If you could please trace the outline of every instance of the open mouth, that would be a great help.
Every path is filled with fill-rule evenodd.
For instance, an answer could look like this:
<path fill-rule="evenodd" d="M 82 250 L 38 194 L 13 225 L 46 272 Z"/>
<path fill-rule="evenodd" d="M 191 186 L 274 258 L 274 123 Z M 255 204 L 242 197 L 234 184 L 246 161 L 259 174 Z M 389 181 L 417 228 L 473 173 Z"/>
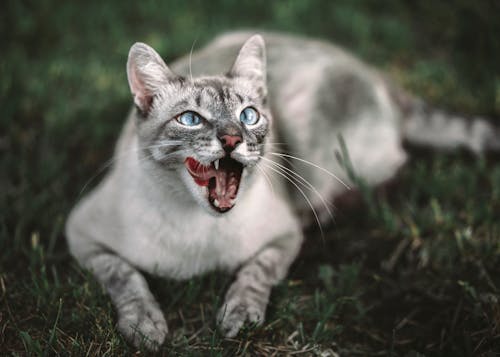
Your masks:
<path fill-rule="evenodd" d="M 234 206 L 239 188 L 243 168 L 242 164 L 228 156 L 221 159 L 216 160 L 207 166 L 203 165 L 192 157 L 188 157 L 185 161 L 186 168 L 197 185 L 208 188 L 208 200 L 211 206 L 218 212 L 226 212 Z"/>

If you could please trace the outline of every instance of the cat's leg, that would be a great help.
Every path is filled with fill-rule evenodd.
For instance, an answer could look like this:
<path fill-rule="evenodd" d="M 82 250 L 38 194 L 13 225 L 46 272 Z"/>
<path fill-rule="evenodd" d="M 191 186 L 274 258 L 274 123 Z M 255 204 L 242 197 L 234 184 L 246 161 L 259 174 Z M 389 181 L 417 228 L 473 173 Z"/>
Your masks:
<path fill-rule="evenodd" d="M 221 332 L 227 337 L 234 337 L 242 327 L 246 321 L 260 325 L 264 320 L 265 313 L 272 287 L 282 280 L 286 275 L 289 267 L 298 253 L 302 240 L 302 233 L 298 232 L 285 238 L 280 239 L 265 247 L 255 256 L 242 266 L 238 272 L 235 280 L 230 287 L 226 294 L 224 303 L 218 312 L 217 321 Z"/>
<path fill-rule="evenodd" d="M 118 328 L 123 335 L 138 348 L 143 343 L 148 349 L 156 349 L 162 344 L 168 331 L 166 322 L 158 304 L 151 293 L 143 276 L 128 263 L 118 256 L 107 252 L 100 252 L 92 255 L 85 262 L 84 266 L 91 270 L 110 296 L 118 314 Z"/>

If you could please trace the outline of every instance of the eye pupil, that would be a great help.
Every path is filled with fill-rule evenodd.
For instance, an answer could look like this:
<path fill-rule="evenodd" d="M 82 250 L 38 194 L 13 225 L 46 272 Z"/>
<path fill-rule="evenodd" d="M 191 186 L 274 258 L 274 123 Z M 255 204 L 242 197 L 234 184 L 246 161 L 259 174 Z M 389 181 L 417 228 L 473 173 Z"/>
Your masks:
<path fill-rule="evenodd" d="M 254 125 L 258 122 L 259 118 L 259 114 L 255 109 L 251 107 L 247 107 L 241 112 L 240 117 L 240 121 L 245 124 L 248 125 Z"/>

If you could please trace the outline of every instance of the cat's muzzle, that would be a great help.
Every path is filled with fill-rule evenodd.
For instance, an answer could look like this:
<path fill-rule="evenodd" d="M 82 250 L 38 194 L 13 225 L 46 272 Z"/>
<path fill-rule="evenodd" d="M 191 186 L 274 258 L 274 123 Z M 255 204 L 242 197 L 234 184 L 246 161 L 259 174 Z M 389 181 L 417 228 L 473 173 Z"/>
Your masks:
<path fill-rule="evenodd" d="M 212 208 L 218 212 L 223 213 L 229 211 L 235 204 L 244 166 L 239 162 L 227 155 L 223 158 L 216 160 L 207 166 L 202 164 L 192 157 L 188 157 L 185 161 L 186 167 L 196 184 L 202 187 L 207 187 L 208 193 L 207 198 Z"/>

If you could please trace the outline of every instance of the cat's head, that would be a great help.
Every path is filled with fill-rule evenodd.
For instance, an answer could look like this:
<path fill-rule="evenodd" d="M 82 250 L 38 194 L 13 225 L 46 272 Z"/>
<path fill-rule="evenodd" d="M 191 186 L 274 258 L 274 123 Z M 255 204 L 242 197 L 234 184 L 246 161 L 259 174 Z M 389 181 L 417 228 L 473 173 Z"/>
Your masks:
<path fill-rule="evenodd" d="M 137 128 L 143 160 L 148 160 L 167 177 L 176 174 L 184 183 L 187 188 L 185 194 L 193 197 L 196 202 L 213 214 L 228 212 L 236 203 L 238 195 L 247 185 L 264 150 L 264 141 L 271 125 L 271 116 L 267 103 L 265 44 L 261 36 L 255 35 L 246 41 L 228 72 L 217 76 L 186 78 L 173 73 L 157 53 L 150 47 L 142 43 L 135 43 L 130 50 L 127 66 L 128 80 L 138 113 Z"/>

